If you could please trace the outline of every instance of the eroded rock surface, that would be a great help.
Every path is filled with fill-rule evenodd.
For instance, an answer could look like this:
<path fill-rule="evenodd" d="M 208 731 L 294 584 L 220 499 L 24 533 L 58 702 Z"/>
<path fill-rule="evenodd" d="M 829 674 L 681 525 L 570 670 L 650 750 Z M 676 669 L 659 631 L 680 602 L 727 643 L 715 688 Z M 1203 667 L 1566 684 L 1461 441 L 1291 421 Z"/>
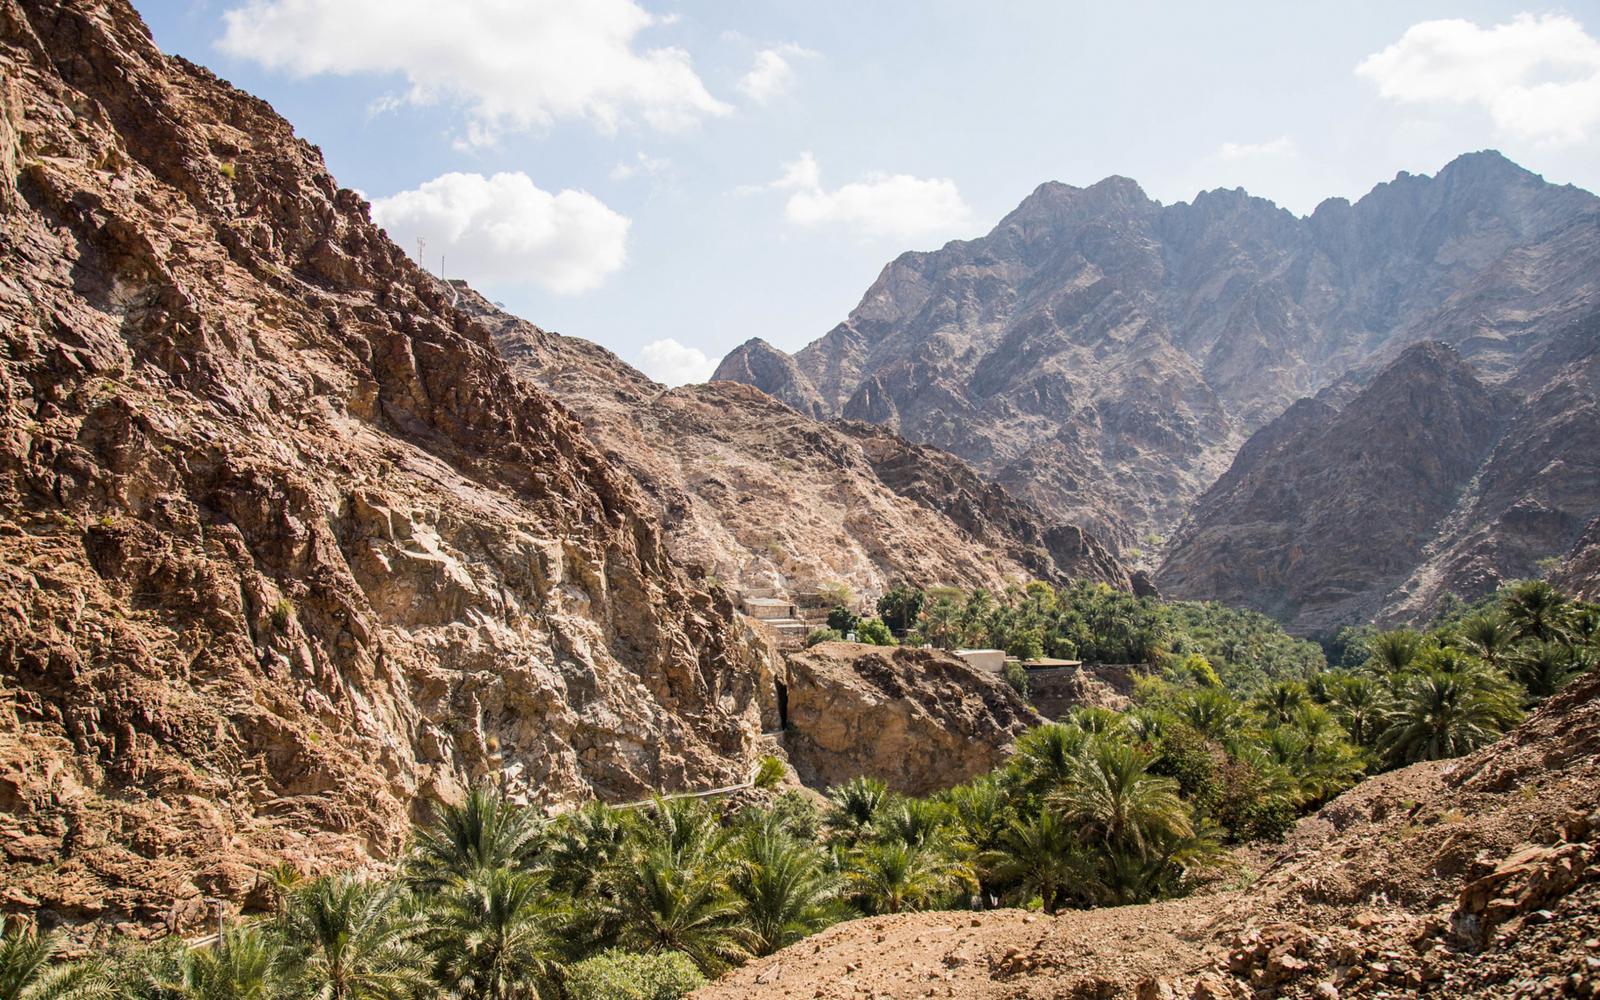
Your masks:
<path fill-rule="evenodd" d="M 895 790 L 921 796 L 990 771 L 1006 759 L 1013 740 L 1025 730 L 1044 721 L 999 676 L 973 668 L 950 653 L 932 649 L 890 648 L 844 643 L 824 643 L 788 656 L 787 702 L 785 746 L 800 779 L 811 786 L 824 788 L 860 775 L 879 777 Z"/>
<path fill-rule="evenodd" d="M 186 62 L 161 55 L 126 2 L 0 0 L 0 659 L 0 907 L 36 910 L 65 923 L 155 922 L 203 894 L 241 901 L 261 868 L 281 859 L 322 868 L 390 857 L 425 804 L 490 775 L 522 797 L 548 803 L 742 780 L 773 697 L 771 670 L 722 599 L 691 582 L 669 554 L 650 504 L 590 444 L 580 424 L 547 394 L 520 382 L 494 350 L 489 331 L 460 310 L 369 221 L 366 206 L 269 107 Z"/>

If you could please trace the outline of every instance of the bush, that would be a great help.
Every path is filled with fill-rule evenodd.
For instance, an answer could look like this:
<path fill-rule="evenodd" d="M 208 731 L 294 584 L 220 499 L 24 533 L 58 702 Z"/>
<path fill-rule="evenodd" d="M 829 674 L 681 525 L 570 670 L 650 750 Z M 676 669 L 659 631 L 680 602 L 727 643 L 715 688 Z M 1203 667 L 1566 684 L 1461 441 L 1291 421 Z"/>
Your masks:
<path fill-rule="evenodd" d="M 777 787 L 783 779 L 786 773 L 786 768 L 782 761 L 774 756 L 769 755 L 762 758 L 754 778 L 755 787 L 763 789 L 771 789 Z"/>
<path fill-rule="evenodd" d="M 805 644 L 807 648 L 823 642 L 842 641 L 842 634 L 837 629 L 820 627 L 811 630 L 806 637 Z"/>
<path fill-rule="evenodd" d="M 1024 661 L 1038 660 L 1044 656 L 1043 633 L 1038 629 L 1023 629 L 1014 633 L 1007 645 L 1006 651 L 1008 655 Z"/>
<path fill-rule="evenodd" d="M 1025 699 L 1029 696 L 1029 684 L 1026 670 L 1019 662 L 1008 660 L 1004 666 L 1004 679 L 1016 692 L 1021 697 Z"/>
<path fill-rule="evenodd" d="M 832 609 L 829 613 L 827 619 L 827 626 L 842 635 L 854 631 L 860 619 L 846 608 L 841 606 Z"/>
<path fill-rule="evenodd" d="M 573 964 L 567 970 L 565 989 L 571 1000 L 677 1000 L 705 983 L 705 978 L 686 955 L 676 952 L 645 955 L 620 951 L 609 951 Z"/>
<path fill-rule="evenodd" d="M 869 644 L 881 646 L 893 646 L 897 644 L 895 639 L 889 629 L 880 619 L 874 618 L 861 619 L 856 629 L 858 641 Z"/>
<path fill-rule="evenodd" d="M 877 603 L 877 611 L 884 622 L 893 631 L 903 633 L 912 629 L 916 624 L 925 602 L 925 596 L 922 591 L 903 583 L 898 585 L 882 596 Z"/>

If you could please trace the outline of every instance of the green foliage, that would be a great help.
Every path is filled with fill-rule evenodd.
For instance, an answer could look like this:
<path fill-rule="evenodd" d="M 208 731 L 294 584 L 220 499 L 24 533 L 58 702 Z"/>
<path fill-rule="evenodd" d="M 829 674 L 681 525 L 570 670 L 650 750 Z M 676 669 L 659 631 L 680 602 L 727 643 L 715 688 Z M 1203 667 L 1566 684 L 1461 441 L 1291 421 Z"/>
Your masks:
<path fill-rule="evenodd" d="M 1101 663 L 1132 663 L 1181 672 L 1185 669 L 1202 670 L 1207 684 L 1213 679 L 1235 691 L 1252 691 L 1275 678 L 1304 679 L 1324 668 L 1325 660 L 1317 645 L 1289 637 L 1278 624 L 1262 615 L 1211 603 L 1173 602 L 1137 597 L 1102 584 L 1081 581 L 1058 591 L 1040 580 L 998 594 L 982 589 L 966 594 L 948 589 L 928 591 L 917 630 L 926 641 L 946 649 L 959 646 L 1001 648 L 1020 658 L 1034 659 L 1046 654 Z"/>
<path fill-rule="evenodd" d="M 856 630 L 857 637 L 859 642 L 880 646 L 893 646 L 897 644 L 893 635 L 883 621 L 877 618 L 864 618 L 858 624 Z"/>
<path fill-rule="evenodd" d="M 834 642 L 843 640 L 843 635 L 836 629 L 819 627 L 809 631 L 805 639 L 805 644 L 807 648 L 826 642 Z"/>
<path fill-rule="evenodd" d="M 818 592 L 826 604 L 835 607 L 850 607 L 854 602 L 854 594 L 852 589 L 847 583 L 840 581 L 827 581 L 818 586 Z"/>
<path fill-rule="evenodd" d="M 902 634 L 915 627 L 926 599 L 922 591 L 903 583 L 897 585 L 878 599 L 876 607 L 879 616 L 887 627 L 893 632 Z"/>
<path fill-rule="evenodd" d="M 568 970 L 564 983 L 565 994 L 572 1000 L 678 1000 L 705 983 L 706 979 L 687 956 L 674 952 L 643 954 L 612 950 L 573 964 Z"/>
<path fill-rule="evenodd" d="M 759 764 L 753 780 L 755 788 L 770 789 L 777 787 L 782 781 L 788 770 L 780 758 L 769 755 L 763 757 Z"/>
<path fill-rule="evenodd" d="M 1006 660 L 1003 669 L 1003 677 L 1007 684 L 1023 699 L 1027 699 L 1029 695 L 1029 682 L 1026 669 L 1021 663 L 1014 660 Z"/>
<path fill-rule="evenodd" d="M 827 627 L 841 635 L 845 635 L 855 630 L 860 618 L 845 607 L 841 606 L 836 606 L 829 611 L 827 618 Z"/>

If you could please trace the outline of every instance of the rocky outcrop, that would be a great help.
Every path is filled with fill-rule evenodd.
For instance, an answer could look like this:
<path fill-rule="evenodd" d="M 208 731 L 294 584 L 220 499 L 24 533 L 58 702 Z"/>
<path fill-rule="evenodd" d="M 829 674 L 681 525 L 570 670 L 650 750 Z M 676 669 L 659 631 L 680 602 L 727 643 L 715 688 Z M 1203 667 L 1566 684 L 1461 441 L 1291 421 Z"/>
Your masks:
<path fill-rule="evenodd" d="M 1094 536 L 1070 525 L 1048 526 L 1036 511 L 983 480 L 960 460 L 931 448 L 914 446 L 872 426 L 820 423 L 769 395 L 737 382 L 721 381 L 667 390 L 593 343 L 548 332 L 499 310 L 458 281 L 449 288 L 460 304 L 492 329 L 497 343 L 519 373 L 572 407 L 610 463 L 631 475 L 660 512 L 672 551 L 730 587 L 798 592 L 839 580 L 870 599 L 898 582 L 994 588 L 1021 579 L 1095 579 L 1128 588 L 1128 573 Z"/>
<path fill-rule="evenodd" d="M 734 381 L 756 386 L 802 414 L 820 420 L 827 419 L 828 411 L 816 389 L 801 371 L 793 358 L 759 338 L 752 338 L 727 355 L 712 375 L 712 381 Z"/>
<path fill-rule="evenodd" d="M 1564 561 L 1554 583 L 1565 591 L 1586 600 L 1593 601 L 1600 600 L 1600 517 L 1596 517 L 1587 527 Z"/>
<path fill-rule="evenodd" d="M 843 643 L 824 643 L 788 656 L 784 745 L 801 781 L 822 789 L 860 775 L 877 776 L 898 792 L 921 795 L 951 786 L 993 769 L 1007 757 L 1011 743 L 1026 729 L 1043 721 L 1000 677 L 971 667 L 950 653 L 931 649 L 889 648 Z"/>
<path fill-rule="evenodd" d="M 692 582 L 670 556 L 650 504 L 608 464 L 562 405 L 514 376 L 481 326 L 375 228 L 359 195 L 337 187 L 318 154 L 266 105 L 186 62 L 161 55 L 126 2 L 0 0 L 0 708 L 0 907 L 30 909 L 67 924 L 155 921 L 205 894 L 240 901 L 261 869 L 282 859 L 307 867 L 354 865 L 393 854 L 426 805 L 487 777 L 543 804 L 737 781 L 745 776 L 776 691 L 726 599 Z"/>
<path fill-rule="evenodd" d="M 1086 188 L 1045 183 L 985 237 L 900 257 L 888 265 L 846 321 L 793 356 L 794 365 L 729 363 L 724 374 L 782 393 L 809 383 L 829 412 L 885 425 L 907 439 L 953 452 L 1051 518 L 1083 524 L 1114 541 L 1121 556 L 1151 562 L 1195 500 L 1223 474 L 1241 444 L 1297 400 L 1342 383 L 1351 394 L 1413 343 L 1436 339 L 1452 345 L 1490 384 L 1510 381 L 1551 338 L 1600 309 L 1600 199 L 1576 188 L 1551 185 L 1491 151 L 1461 156 L 1432 177 L 1402 174 L 1353 203 L 1334 198 L 1303 219 L 1240 191 L 1207 191 L 1191 202 L 1161 206 L 1125 178 L 1112 177 Z"/>

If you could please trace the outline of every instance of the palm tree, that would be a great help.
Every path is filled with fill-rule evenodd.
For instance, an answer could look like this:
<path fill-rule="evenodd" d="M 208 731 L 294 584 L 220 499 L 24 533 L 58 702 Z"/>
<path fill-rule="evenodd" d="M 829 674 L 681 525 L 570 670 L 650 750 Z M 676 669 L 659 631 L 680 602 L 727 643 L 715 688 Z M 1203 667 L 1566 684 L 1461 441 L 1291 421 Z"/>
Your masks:
<path fill-rule="evenodd" d="M 875 913 L 896 913 L 925 906 L 964 883 L 972 883 L 970 871 L 933 849 L 914 847 L 898 839 L 869 845 L 852 853 L 848 860 L 846 879 L 852 891 Z"/>
<path fill-rule="evenodd" d="M 1028 793 L 1037 795 L 1044 794 L 1071 779 L 1079 758 L 1091 741 L 1089 734 L 1083 729 L 1058 723 L 1050 723 L 1035 728 L 1023 734 L 1018 740 L 1010 768 L 1019 785 Z"/>
<path fill-rule="evenodd" d="M 165 989 L 185 1000 L 267 1000 L 286 995 L 281 988 L 278 964 L 280 943 L 273 935 L 256 928 L 240 928 L 226 933 L 214 947 L 190 949 L 184 952 L 179 960 L 176 981 L 162 984 Z"/>
<path fill-rule="evenodd" d="M 1066 722 L 1094 736 L 1103 736 L 1123 731 L 1125 727 L 1124 717 L 1122 713 L 1099 706 L 1080 705 L 1074 708 L 1068 714 Z"/>
<path fill-rule="evenodd" d="M 730 869 L 716 858 L 698 849 L 675 851 L 666 837 L 624 856 L 611 868 L 609 887 L 618 928 L 618 943 L 626 949 L 651 953 L 678 951 L 688 955 L 708 977 L 748 956 L 747 936 L 739 922 L 742 908 L 729 889 Z"/>
<path fill-rule="evenodd" d="M 1492 667 L 1499 668 L 1504 658 L 1514 645 L 1514 635 L 1498 614 L 1479 613 L 1462 620 L 1457 629 L 1458 640 L 1466 650 Z"/>
<path fill-rule="evenodd" d="M 1494 741 L 1519 718 L 1515 697 L 1507 684 L 1485 671 L 1453 673 L 1427 671 L 1409 679 L 1379 745 L 1392 763 L 1401 764 L 1459 756 Z"/>
<path fill-rule="evenodd" d="M 914 847 L 933 847 L 943 850 L 949 846 L 952 836 L 949 826 L 952 816 L 948 806 L 935 800 L 897 797 L 892 804 L 880 811 L 877 823 L 879 838 L 883 840 L 897 840 Z"/>
<path fill-rule="evenodd" d="M 1225 741 L 1237 734 L 1249 724 L 1249 719 L 1242 705 L 1224 690 L 1212 688 L 1203 688 L 1187 692 L 1176 707 L 1179 718 L 1200 733 L 1214 740 Z"/>
<path fill-rule="evenodd" d="M 532 871 L 542 844 L 543 822 L 533 809 L 510 801 L 503 792 L 479 786 L 470 790 L 462 802 L 440 807 L 433 825 L 418 832 L 411 860 L 411 874 L 418 887 L 426 891 L 438 891 L 450 885 L 465 883 L 481 872 L 499 868 Z"/>
<path fill-rule="evenodd" d="M 1281 725 L 1290 721 L 1298 710 L 1308 702 L 1308 693 L 1306 687 L 1298 682 L 1281 680 L 1272 683 L 1253 700 L 1252 705 L 1267 721 L 1268 725 Z"/>
<path fill-rule="evenodd" d="M 54 936 L 47 932 L 41 933 L 33 924 L 20 924 L 0 930 L 0 1000 L 90 1000 L 104 995 L 103 971 L 98 962 L 91 960 L 65 965 L 50 965 L 57 951 Z"/>
<path fill-rule="evenodd" d="M 1400 629 L 1377 633 L 1367 642 L 1370 653 L 1369 665 L 1387 674 L 1399 673 L 1408 669 L 1422 650 L 1422 639 L 1417 633 L 1409 630 Z"/>
<path fill-rule="evenodd" d="M 1016 887 L 1023 901 L 1038 893 L 1045 913 L 1055 914 L 1070 884 L 1085 880 L 1082 852 L 1068 827 L 1052 811 L 1043 811 L 1026 820 L 1014 820 L 1001 834 L 997 848 L 980 856 L 980 862 L 996 885 Z"/>
<path fill-rule="evenodd" d="M 1573 648 L 1560 642 L 1546 641 L 1526 643 L 1508 660 L 1512 676 L 1524 687 L 1532 699 L 1543 699 L 1555 694 L 1568 682 L 1583 672 L 1584 665 L 1575 655 Z"/>
<path fill-rule="evenodd" d="M 1158 836 L 1183 837 L 1194 836 L 1188 809 L 1180 799 L 1176 781 L 1149 773 L 1152 756 L 1138 748 L 1117 742 L 1105 742 L 1096 746 L 1075 768 L 1073 778 L 1050 795 L 1047 803 L 1069 824 L 1078 828 L 1081 836 L 1114 849 L 1129 848 L 1140 850 Z"/>
<path fill-rule="evenodd" d="M 874 831 L 877 817 L 888 796 L 887 786 L 879 779 L 859 776 L 829 790 L 830 807 L 824 819 L 825 826 L 852 845 Z"/>
<path fill-rule="evenodd" d="M 414 928 L 400 915 L 400 883 L 374 883 L 349 874 L 316 879 L 293 896 L 284 919 L 285 948 L 281 964 L 303 993 L 324 1000 L 396 1000 L 410 996 L 423 982 L 409 938 Z"/>
<path fill-rule="evenodd" d="M 1354 674 L 1339 678 L 1333 687 L 1333 706 L 1336 716 L 1355 743 L 1364 747 L 1372 747 L 1382 733 L 1389 710 L 1389 699 L 1386 685 L 1370 675 Z"/>
<path fill-rule="evenodd" d="M 602 874 L 618 854 L 627 839 L 627 829 L 616 810 L 596 801 L 563 816 L 552 826 L 545 855 L 551 890 L 579 899 L 589 896 Z"/>
<path fill-rule="evenodd" d="M 1524 580 L 1513 585 L 1502 599 L 1506 623 L 1517 640 L 1533 639 L 1543 642 L 1569 639 L 1571 605 L 1565 595 L 1544 580 Z"/>
<path fill-rule="evenodd" d="M 825 855 L 813 845 L 805 844 L 785 831 L 779 818 L 770 813 L 761 822 L 748 828 L 735 843 L 734 873 L 730 885 L 740 904 L 742 921 L 750 936 L 750 951 L 757 956 L 768 955 L 826 926 L 840 914 L 836 899 L 837 879 L 827 868 Z"/>
<path fill-rule="evenodd" d="M 508 868 L 495 868 L 480 872 L 466 882 L 441 894 L 429 910 L 423 946 L 433 959 L 434 978 L 463 1000 L 538 1000 L 540 982 L 550 982 L 556 967 L 555 953 L 547 925 L 551 915 L 542 898 L 535 876 Z"/>

